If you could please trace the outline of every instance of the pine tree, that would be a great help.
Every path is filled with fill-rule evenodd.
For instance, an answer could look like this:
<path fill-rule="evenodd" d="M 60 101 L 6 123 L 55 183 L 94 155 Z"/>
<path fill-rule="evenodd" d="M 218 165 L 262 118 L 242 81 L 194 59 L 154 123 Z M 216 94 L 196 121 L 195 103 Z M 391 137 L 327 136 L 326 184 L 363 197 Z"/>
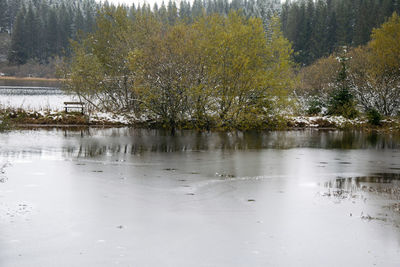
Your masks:
<path fill-rule="evenodd" d="M 8 56 L 8 60 L 12 63 L 19 64 L 25 64 L 28 58 L 28 54 L 26 50 L 26 45 L 25 47 L 26 42 L 25 37 L 26 39 L 25 30 L 25 17 L 26 11 L 24 7 L 23 7 L 18 14 L 15 21 L 14 25 L 10 51 Z"/>
<path fill-rule="evenodd" d="M 25 45 L 26 49 L 27 57 L 32 59 L 39 58 L 39 46 L 38 48 L 39 40 L 39 30 L 40 32 L 39 17 L 38 19 L 37 14 L 34 10 L 34 7 L 31 3 L 28 8 L 27 13 L 25 19 L 24 29 L 25 33 Z"/>
<path fill-rule="evenodd" d="M 76 40 L 79 35 L 80 32 L 84 31 L 85 20 L 81 10 L 79 7 L 75 12 L 75 16 L 73 20 L 73 26 L 72 24 L 73 30 L 73 39 L 75 39 Z M 54 11 L 55 15 L 57 14 Z"/>
<path fill-rule="evenodd" d="M 5 0 L 0 0 L 0 33 L 9 31 L 8 30 L 8 2 Z"/>
<path fill-rule="evenodd" d="M 161 22 L 165 25 L 168 23 L 168 14 L 167 9 L 164 3 L 164 1 L 163 1 L 160 8 L 159 8 L 158 12 L 158 16 Z"/>
<path fill-rule="evenodd" d="M 174 25 L 176 22 L 178 15 L 177 7 L 176 6 L 175 2 L 172 2 L 172 0 L 169 0 L 167 10 L 168 22 L 170 25 Z"/>
<path fill-rule="evenodd" d="M 184 21 L 188 23 L 192 22 L 191 11 L 190 3 L 184 0 L 180 2 L 179 14 L 179 18 Z"/>
<path fill-rule="evenodd" d="M 58 20 L 56 11 L 53 7 L 49 12 L 48 14 L 47 23 L 47 29 L 46 33 L 47 33 L 46 39 L 47 43 L 47 47 L 48 51 L 47 52 L 48 56 L 55 56 L 59 50 L 59 43 L 58 39 L 59 35 L 58 29 L 59 31 Z"/>
<path fill-rule="evenodd" d="M 14 28 L 14 23 L 19 12 L 22 8 L 22 0 L 13 0 L 8 2 L 8 29 L 12 32 Z"/>
<path fill-rule="evenodd" d="M 202 14 L 203 7 L 202 2 L 201 0 L 195 0 L 193 1 L 192 10 L 192 18 L 195 18 L 201 16 Z M 222 0 L 217 0 L 219 4 L 221 1 L 222 3 Z M 221 12 L 220 8 L 219 10 L 218 8 L 218 12 Z M 220 5 L 218 5 L 217 9 L 218 7 L 219 9 Z"/>
<path fill-rule="evenodd" d="M 317 59 L 329 54 L 327 51 L 328 42 L 328 38 L 327 34 L 328 26 L 327 18 L 328 18 L 326 3 L 322 0 L 318 0 L 316 3 L 315 11 L 314 24 L 312 28 L 312 37 L 310 43 L 310 53 L 311 61 L 315 61 Z"/>
<path fill-rule="evenodd" d="M 327 37 L 326 44 L 327 54 L 332 54 L 335 49 L 337 42 L 336 35 L 337 37 L 337 29 L 336 12 L 331 10 L 330 6 L 330 2 L 332 2 L 329 0 L 327 3 L 327 11 L 328 13 L 327 18 L 328 22 L 327 23 Z"/>
<path fill-rule="evenodd" d="M 347 62 L 349 59 L 347 53 L 347 49 L 344 45 L 343 50 L 343 54 L 339 57 L 339 61 L 341 65 L 341 69 L 338 74 L 335 89 L 331 92 L 331 96 L 328 107 L 328 115 L 337 115 L 342 116 L 346 118 L 353 119 L 358 115 L 358 111 L 356 110 L 356 106 L 354 97 L 351 91 L 350 84 L 348 76 L 348 69 Z"/>

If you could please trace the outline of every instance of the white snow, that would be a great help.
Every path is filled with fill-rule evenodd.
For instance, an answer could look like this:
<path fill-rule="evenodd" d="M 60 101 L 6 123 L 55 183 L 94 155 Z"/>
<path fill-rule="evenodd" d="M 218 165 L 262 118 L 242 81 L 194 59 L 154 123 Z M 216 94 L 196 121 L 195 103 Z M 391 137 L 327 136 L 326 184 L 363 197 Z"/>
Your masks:
<path fill-rule="evenodd" d="M 337 127 L 341 128 L 346 126 L 347 125 L 356 126 L 360 126 L 367 123 L 367 120 L 362 118 L 351 119 L 347 119 L 341 116 L 296 116 L 292 117 L 287 117 L 289 121 L 293 122 L 295 126 L 300 127 L 307 127 L 312 128 L 327 127 L 326 124 L 331 125 L 331 127 Z M 323 125 L 320 124 L 323 123 Z"/>

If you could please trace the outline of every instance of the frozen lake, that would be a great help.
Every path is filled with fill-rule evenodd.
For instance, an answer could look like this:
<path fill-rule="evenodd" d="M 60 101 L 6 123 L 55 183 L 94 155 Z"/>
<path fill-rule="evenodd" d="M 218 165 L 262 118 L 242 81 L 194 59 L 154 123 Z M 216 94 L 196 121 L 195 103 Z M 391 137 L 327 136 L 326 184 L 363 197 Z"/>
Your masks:
<path fill-rule="evenodd" d="M 400 137 L 395 135 L 380 135 L 373 133 L 330 131 L 301 131 L 260 133 L 198 133 L 189 131 L 179 132 L 174 138 L 161 131 L 139 130 L 122 128 L 73 130 L 59 129 L 37 130 L 22 130 L 0 133 L 0 163 L 3 167 L 0 176 L 0 266 L 42 266 L 273 266 L 400 266 L 400 182 Z"/>
<path fill-rule="evenodd" d="M 73 96 L 67 95 L 62 91 L 57 83 L 50 83 L 26 82 L 25 84 L 21 84 L 21 82 L 0 80 L 0 108 L 20 108 L 28 110 L 62 110 L 64 106 L 63 102 L 73 101 L 74 100 Z"/>

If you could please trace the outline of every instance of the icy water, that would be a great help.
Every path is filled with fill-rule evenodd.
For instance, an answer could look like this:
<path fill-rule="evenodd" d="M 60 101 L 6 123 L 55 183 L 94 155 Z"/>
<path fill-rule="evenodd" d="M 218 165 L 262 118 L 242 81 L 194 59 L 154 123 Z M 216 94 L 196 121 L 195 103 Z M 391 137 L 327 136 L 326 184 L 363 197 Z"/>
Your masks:
<path fill-rule="evenodd" d="M 122 129 L 49 130 L 23 130 L 0 133 L 0 161 L 2 168 L 0 179 L 0 267 L 17 266 L 208 266 L 400 266 L 400 136 L 371 133 L 331 131 L 302 131 L 259 133 L 213 133 L 179 132 L 174 138 L 161 131 Z"/>
<path fill-rule="evenodd" d="M 24 83 L 13 81 L 14 80 L 8 81 L 2 80 L 0 84 L 0 107 L 7 108 L 20 108 L 28 110 L 63 110 L 63 102 L 73 101 L 73 97 L 64 93 L 59 87 L 59 84 L 55 83 L 26 82 Z"/>

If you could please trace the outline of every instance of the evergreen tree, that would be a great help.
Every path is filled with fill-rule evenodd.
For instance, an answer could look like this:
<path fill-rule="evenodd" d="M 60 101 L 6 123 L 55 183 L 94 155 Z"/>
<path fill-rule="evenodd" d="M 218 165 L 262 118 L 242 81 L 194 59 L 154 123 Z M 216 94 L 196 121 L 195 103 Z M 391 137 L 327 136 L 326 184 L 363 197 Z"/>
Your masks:
<path fill-rule="evenodd" d="M 73 26 L 72 24 L 73 32 L 73 39 L 77 39 L 79 32 L 83 31 L 84 30 L 85 20 L 83 15 L 81 9 L 78 8 L 75 12 L 75 16 L 73 20 Z M 55 12 L 54 14 L 56 14 Z"/>
<path fill-rule="evenodd" d="M 25 39 L 25 47 L 28 58 L 36 59 L 39 58 L 39 38 L 40 24 L 39 19 L 36 12 L 35 13 L 33 4 L 30 4 L 28 8 L 24 23 Z"/>
<path fill-rule="evenodd" d="M 13 1 L 8 1 L 8 29 L 11 31 L 13 31 L 14 27 L 14 23 L 18 14 L 22 7 L 22 0 L 11 0 Z"/>
<path fill-rule="evenodd" d="M 190 22 L 192 21 L 191 12 L 191 8 L 190 3 L 184 0 L 180 2 L 179 13 L 179 18 L 184 21 L 189 23 Z"/>
<path fill-rule="evenodd" d="M 310 62 L 314 61 L 317 59 L 329 54 L 326 49 L 328 45 L 328 35 L 327 37 L 328 23 L 327 19 L 328 17 L 327 10 L 327 6 L 323 0 L 318 0 L 316 3 L 314 19 L 313 21 L 314 23 L 312 29 L 312 37 L 310 41 Z"/>
<path fill-rule="evenodd" d="M 49 12 L 48 14 L 47 23 L 47 29 L 46 33 L 47 33 L 46 39 L 47 43 L 47 55 L 50 56 L 55 56 L 57 53 L 59 49 L 59 43 L 58 38 L 60 35 L 58 31 L 59 31 L 58 20 L 56 11 L 53 7 Z"/>
<path fill-rule="evenodd" d="M 175 2 L 172 2 L 172 0 L 169 0 L 168 4 L 167 13 L 168 18 L 168 22 L 170 25 L 174 25 L 176 22 L 178 15 L 177 7 L 176 6 Z"/>
<path fill-rule="evenodd" d="M 201 16 L 202 14 L 203 7 L 202 2 L 201 0 L 194 0 L 193 3 L 191 12 L 192 14 L 192 18 L 195 18 Z M 222 5 L 223 7 L 223 4 L 219 4 L 219 6 L 217 3 L 218 12 L 222 13 L 220 9 L 218 8 Z M 217 0 L 218 2 L 218 3 L 222 2 L 222 0 Z"/>
<path fill-rule="evenodd" d="M 327 54 L 332 54 L 337 44 L 336 34 L 337 29 L 336 12 L 332 11 L 330 11 L 330 4 L 329 6 L 330 1 L 328 1 L 327 7 L 327 11 L 328 13 L 327 18 L 328 22 L 327 23 L 327 27 L 326 32 L 327 30 L 326 50 Z"/>
<path fill-rule="evenodd" d="M 165 25 L 168 23 L 168 14 L 167 9 L 164 3 L 164 1 L 163 1 L 160 8 L 159 8 L 158 12 L 158 16 L 161 22 Z"/>
<path fill-rule="evenodd" d="M 8 56 L 8 60 L 12 63 L 19 64 L 23 64 L 27 62 L 28 56 L 25 44 L 26 44 L 25 25 L 25 19 L 26 11 L 24 7 L 23 7 L 18 14 L 15 21 L 14 25 L 10 51 Z"/>
<path fill-rule="evenodd" d="M 293 43 L 296 54 L 295 58 L 297 62 L 307 66 L 322 56 L 330 54 L 338 47 L 343 45 L 352 46 L 364 45 L 370 40 L 370 36 L 372 29 L 377 27 L 387 19 L 392 13 L 400 8 L 399 0 L 356 0 L 352 1 L 348 0 L 296 0 L 292 2 L 287 1 L 282 7 L 281 12 L 282 29 L 286 37 Z"/>
<path fill-rule="evenodd" d="M 350 119 L 355 118 L 358 114 L 356 107 L 355 100 L 353 95 L 351 91 L 350 84 L 348 77 L 347 62 L 349 59 L 347 56 L 347 49 L 345 46 L 343 49 L 343 54 L 339 57 L 339 61 L 341 65 L 341 69 L 338 74 L 336 85 L 335 89 L 332 91 L 331 96 L 328 107 L 328 115 L 337 115 L 345 117 Z"/>
<path fill-rule="evenodd" d="M 9 31 L 8 30 L 8 2 L 5 0 L 0 0 L 0 33 Z"/>

